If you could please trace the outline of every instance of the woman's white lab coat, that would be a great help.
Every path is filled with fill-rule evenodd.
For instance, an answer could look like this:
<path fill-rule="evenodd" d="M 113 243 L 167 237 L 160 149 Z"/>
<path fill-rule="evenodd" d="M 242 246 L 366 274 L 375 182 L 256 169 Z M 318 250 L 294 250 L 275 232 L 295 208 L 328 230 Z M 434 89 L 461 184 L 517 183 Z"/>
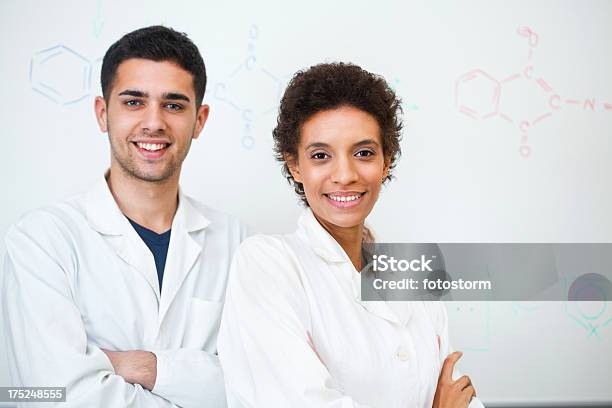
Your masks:
<path fill-rule="evenodd" d="M 219 337 L 219 354 L 224 373 L 230 406 L 263 407 L 382 407 L 431 407 L 442 362 L 451 351 L 448 339 L 447 313 L 441 302 L 369 302 L 360 300 L 360 276 L 338 243 L 320 225 L 308 209 L 301 216 L 296 233 L 280 236 L 256 236 L 248 239 L 241 245 L 233 261 Z M 470 407 L 482 406 L 475 398 Z"/>
<path fill-rule="evenodd" d="M 14 386 L 67 386 L 67 398 L 62 407 L 213 407 L 226 406 L 222 374 L 216 354 L 216 343 L 231 256 L 245 235 L 245 230 L 237 220 L 208 208 L 179 192 L 179 205 L 173 221 L 161 295 L 153 255 L 117 207 L 104 179 L 100 180 L 89 192 L 62 204 L 30 212 L 7 232 L 2 299 L 10 373 Z M 101 349 L 116 351 L 140 349 L 154 352 L 157 357 L 157 378 L 152 392 L 126 382 L 114 372 L 113 366 Z"/>

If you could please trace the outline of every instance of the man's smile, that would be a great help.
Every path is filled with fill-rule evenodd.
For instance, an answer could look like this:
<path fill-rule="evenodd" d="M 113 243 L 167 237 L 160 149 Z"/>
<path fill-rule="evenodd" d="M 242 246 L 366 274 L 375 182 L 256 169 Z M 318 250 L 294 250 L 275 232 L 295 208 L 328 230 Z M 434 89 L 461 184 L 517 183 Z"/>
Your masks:
<path fill-rule="evenodd" d="M 148 159 L 154 159 L 162 157 L 166 153 L 167 149 L 171 144 L 166 142 L 152 141 L 148 141 L 146 142 L 140 141 L 131 142 L 136 148 L 139 153 L 144 157 Z"/>

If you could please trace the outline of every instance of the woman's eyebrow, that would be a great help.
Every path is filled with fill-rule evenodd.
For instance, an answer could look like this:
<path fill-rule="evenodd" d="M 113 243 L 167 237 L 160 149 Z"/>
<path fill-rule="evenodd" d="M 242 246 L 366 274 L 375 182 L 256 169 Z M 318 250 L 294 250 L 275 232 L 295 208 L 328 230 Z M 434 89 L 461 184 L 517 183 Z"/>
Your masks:
<path fill-rule="evenodd" d="M 310 144 L 305 147 L 305 150 L 307 150 L 311 148 L 328 148 L 330 145 L 326 143 L 320 142 L 315 142 Z"/>
<path fill-rule="evenodd" d="M 353 144 L 353 147 L 359 147 L 369 145 L 379 146 L 379 144 L 376 140 L 372 139 L 365 139 L 360 141 Z M 306 150 L 313 148 L 329 148 L 330 146 L 329 144 L 321 142 L 315 142 L 306 146 L 305 149 Z"/>
<path fill-rule="evenodd" d="M 372 145 L 379 146 L 379 144 L 376 140 L 370 139 L 365 139 L 354 144 L 353 146 L 355 147 L 359 147 L 367 145 Z"/>

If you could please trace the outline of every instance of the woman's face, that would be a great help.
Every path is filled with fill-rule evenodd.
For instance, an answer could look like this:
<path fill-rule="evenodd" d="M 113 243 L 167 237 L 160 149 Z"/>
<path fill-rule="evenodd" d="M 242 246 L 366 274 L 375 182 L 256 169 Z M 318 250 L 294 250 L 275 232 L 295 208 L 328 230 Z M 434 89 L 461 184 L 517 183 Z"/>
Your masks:
<path fill-rule="evenodd" d="M 379 125 L 373 115 L 353 107 L 346 106 L 335 109 L 323 111 L 312 116 L 302 126 L 297 160 L 289 160 L 288 165 L 294 179 L 303 184 L 306 198 L 313 212 L 319 220 L 340 227 L 353 227 L 362 224 L 372 209 L 378 197 L 383 179 L 387 176 L 388 171 L 383 152 Z"/>

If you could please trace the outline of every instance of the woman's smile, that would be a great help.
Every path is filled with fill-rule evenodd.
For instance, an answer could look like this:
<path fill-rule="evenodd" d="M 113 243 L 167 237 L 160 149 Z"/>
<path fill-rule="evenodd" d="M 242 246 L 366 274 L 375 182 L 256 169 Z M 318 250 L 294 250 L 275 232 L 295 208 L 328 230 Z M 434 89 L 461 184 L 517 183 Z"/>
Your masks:
<path fill-rule="evenodd" d="M 338 208 L 352 208 L 358 205 L 362 202 L 361 198 L 364 196 L 365 192 L 357 193 L 359 192 L 336 192 L 332 193 L 324 194 L 324 195 L 328 200 L 330 204 Z"/>

